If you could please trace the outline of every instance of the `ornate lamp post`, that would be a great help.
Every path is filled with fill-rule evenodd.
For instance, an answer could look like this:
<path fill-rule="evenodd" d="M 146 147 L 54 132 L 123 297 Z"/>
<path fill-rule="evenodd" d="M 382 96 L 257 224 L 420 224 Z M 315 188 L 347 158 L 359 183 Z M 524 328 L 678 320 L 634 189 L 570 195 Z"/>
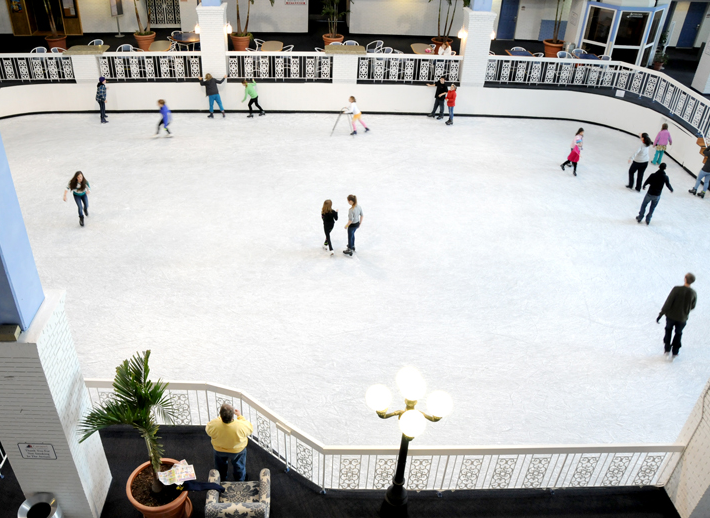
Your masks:
<path fill-rule="evenodd" d="M 426 414 L 416 409 L 417 402 L 425 395 L 426 384 L 418 371 L 412 367 L 405 367 L 397 374 L 396 379 L 398 387 L 405 400 L 405 409 L 391 412 L 387 412 L 393 396 L 385 385 L 374 385 L 369 388 L 366 394 L 367 405 L 374 410 L 380 418 L 385 419 L 397 416 L 402 435 L 397 465 L 392 484 L 388 489 L 381 507 L 380 514 L 382 518 L 398 517 L 407 517 L 407 505 L 408 499 L 404 478 L 409 442 L 424 431 L 427 421 L 436 422 L 450 413 L 453 406 L 451 398 L 448 394 L 442 391 L 434 391 L 427 397 L 427 409 L 432 415 Z"/>

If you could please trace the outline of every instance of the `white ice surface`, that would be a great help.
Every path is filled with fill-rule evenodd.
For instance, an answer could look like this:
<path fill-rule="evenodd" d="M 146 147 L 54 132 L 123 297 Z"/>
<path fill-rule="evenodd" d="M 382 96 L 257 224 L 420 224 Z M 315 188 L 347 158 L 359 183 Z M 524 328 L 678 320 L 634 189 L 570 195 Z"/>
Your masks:
<path fill-rule="evenodd" d="M 707 346 L 710 199 L 701 200 L 686 193 L 694 180 L 671 161 L 668 169 L 675 193 L 664 192 L 650 228 L 634 220 L 643 196 L 625 189 L 628 158 L 639 140 L 611 129 L 588 126 L 578 178 L 559 170 L 578 123 L 532 120 L 457 118 L 454 127 L 423 117 L 362 115 L 373 131 L 351 139 L 344 124 L 329 138 L 335 115 L 272 114 L 248 121 L 242 113 L 209 121 L 204 114 L 175 114 L 173 139 L 151 140 L 157 114 L 111 114 L 109 125 L 100 125 L 96 114 L 27 116 L 0 121 L 0 127 L 44 288 L 68 290 L 67 309 L 85 376 L 112 378 L 115 366 L 138 350 L 151 348 L 153 373 L 166 379 L 216 382 L 243 390 L 325 444 L 397 444 L 397 422 L 381 422 L 363 403 L 367 386 L 380 381 L 393 387 L 398 368 L 408 363 L 420 368 L 431 389 L 449 390 L 455 401 L 454 415 L 428 427 L 416 444 L 447 445 L 674 442 L 709 374 L 710 352 Z M 662 356 L 663 327 L 654 320 L 668 293 L 687 271 L 696 272 L 699 302 L 688 323 L 679 360 L 670 364 Z M 79 228 L 74 201 L 61 202 L 62 191 L 73 171 L 81 169 L 92 184 L 87 227 Z M 365 213 L 354 258 L 344 258 L 346 195 L 356 193 Z M 324 253 L 320 208 L 329 197 L 342 216 L 334 232 L 336 256 Z"/>

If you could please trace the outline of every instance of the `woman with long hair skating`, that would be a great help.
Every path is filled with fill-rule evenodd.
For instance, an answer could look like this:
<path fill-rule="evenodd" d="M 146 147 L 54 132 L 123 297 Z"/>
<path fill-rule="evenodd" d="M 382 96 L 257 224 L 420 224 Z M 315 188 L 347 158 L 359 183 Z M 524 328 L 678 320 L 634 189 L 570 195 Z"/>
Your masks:
<path fill-rule="evenodd" d="M 579 160 L 581 155 L 581 151 L 583 147 L 584 128 L 579 128 L 572 141 L 571 146 L 571 151 L 566 161 L 560 165 L 563 172 L 568 165 L 573 165 L 573 172 L 574 176 L 577 176 L 577 164 Z"/>
<path fill-rule="evenodd" d="M 636 183 L 635 187 L 636 191 L 640 192 L 642 187 L 644 175 L 649 162 L 649 150 L 653 142 L 647 133 L 642 133 L 640 136 L 640 145 L 636 152 L 629 158 L 629 162 L 631 165 L 629 169 L 629 183 L 625 186 L 630 189 L 634 189 L 634 179 L 635 173 L 639 173 L 636 176 Z"/>
<path fill-rule="evenodd" d="M 89 209 L 88 195 L 90 192 L 90 186 L 88 180 L 86 179 L 81 171 L 77 171 L 73 176 L 66 188 L 63 195 L 63 201 L 67 202 L 67 193 L 71 191 L 78 208 L 80 226 L 84 227 L 84 216 L 88 217 L 88 207 Z"/>
<path fill-rule="evenodd" d="M 324 203 L 321 212 L 325 236 L 325 241 L 323 246 L 324 250 L 330 250 L 330 255 L 334 255 L 330 233 L 334 227 L 334 223 L 338 218 L 338 212 L 332 208 L 332 201 L 328 199 Z"/>

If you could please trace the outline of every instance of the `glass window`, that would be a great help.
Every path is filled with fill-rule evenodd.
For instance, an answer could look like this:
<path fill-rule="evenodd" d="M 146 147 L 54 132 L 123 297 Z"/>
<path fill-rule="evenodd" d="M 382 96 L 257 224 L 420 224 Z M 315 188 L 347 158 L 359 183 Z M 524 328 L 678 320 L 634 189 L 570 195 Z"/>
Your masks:
<path fill-rule="evenodd" d="M 583 42 L 582 47 L 586 52 L 594 54 L 598 56 L 603 55 L 606 51 L 606 46 L 594 44 L 586 43 L 588 42 Z"/>
<path fill-rule="evenodd" d="M 604 43 L 608 42 L 614 15 L 614 11 L 597 7 L 590 7 L 587 25 L 583 39 Z"/>
<path fill-rule="evenodd" d="M 625 11 L 621 14 L 615 41 L 615 45 L 624 46 L 637 46 L 641 45 L 649 13 Z"/>
<path fill-rule="evenodd" d="M 649 34 L 647 42 L 651 42 L 655 41 L 656 31 L 657 33 L 663 13 L 663 11 L 657 11 L 654 15 L 651 28 Z"/>
<path fill-rule="evenodd" d="M 640 63 L 640 66 L 648 66 L 649 59 L 653 46 L 651 45 L 652 46 L 647 46 L 645 50 L 644 51 L 642 59 Z"/>
<path fill-rule="evenodd" d="M 615 48 L 612 53 L 612 60 L 619 61 L 623 61 L 631 64 L 635 64 L 638 55 L 639 49 L 623 49 Z"/>

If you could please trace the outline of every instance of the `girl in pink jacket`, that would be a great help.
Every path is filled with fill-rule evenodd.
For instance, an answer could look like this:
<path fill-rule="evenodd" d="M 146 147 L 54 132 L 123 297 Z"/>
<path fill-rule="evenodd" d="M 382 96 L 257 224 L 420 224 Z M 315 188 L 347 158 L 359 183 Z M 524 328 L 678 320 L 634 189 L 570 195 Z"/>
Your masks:
<path fill-rule="evenodd" d="M 656 164 L 660 164 L 665 151 L 668 144 L 672 144 L 672 140 L 670 134 L 668 130 L 668 124 L 663 123 L 661 131 L 658 134 L 654 141 L 656 152 L 654 157 L 651 163 L 655 165 Z"/>

